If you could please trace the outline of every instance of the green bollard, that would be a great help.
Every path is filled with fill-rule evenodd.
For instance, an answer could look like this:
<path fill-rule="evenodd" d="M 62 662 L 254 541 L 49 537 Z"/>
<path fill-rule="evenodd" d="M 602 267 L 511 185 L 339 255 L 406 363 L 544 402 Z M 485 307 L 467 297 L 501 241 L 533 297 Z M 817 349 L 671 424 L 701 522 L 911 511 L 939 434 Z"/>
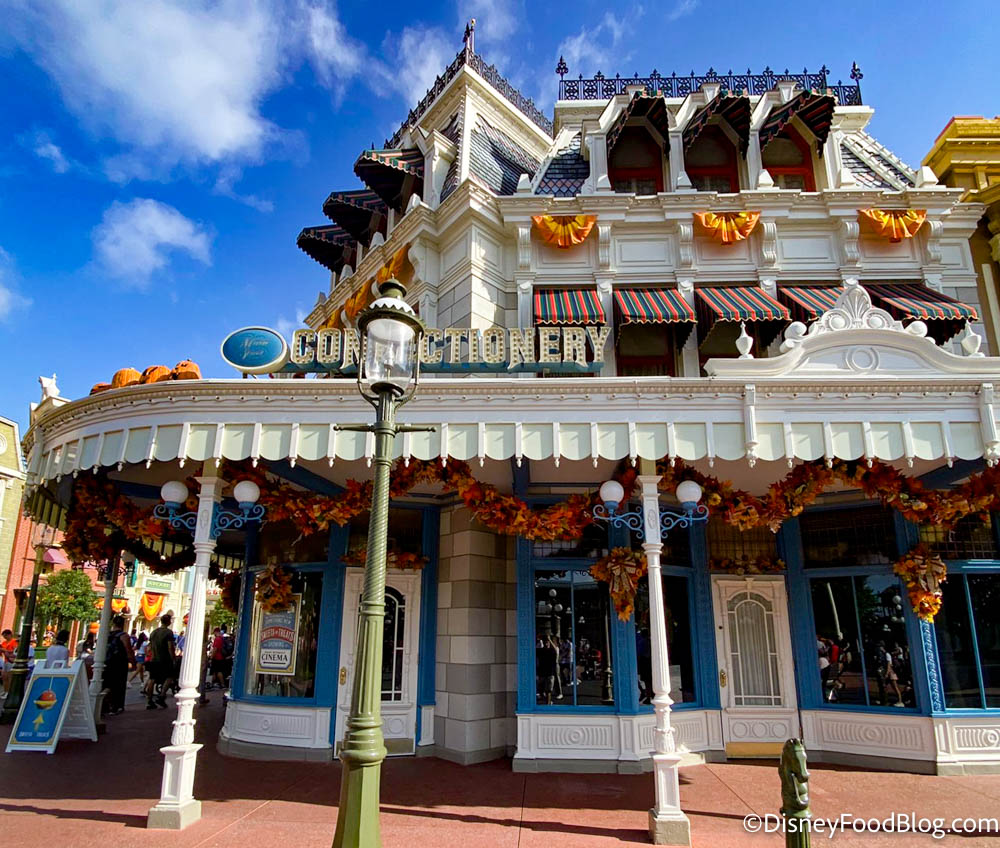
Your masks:
<path fill-rule="evenodd" d="M 801 740 L 793 738 L 786 741 L 783 747 L 779 767 L 782 795 L 782 805 L 780 812 L 784 818 L 785 848 L 810 848 L 810 823 L 811 813 L 809 807 L 807 756 Z"/>

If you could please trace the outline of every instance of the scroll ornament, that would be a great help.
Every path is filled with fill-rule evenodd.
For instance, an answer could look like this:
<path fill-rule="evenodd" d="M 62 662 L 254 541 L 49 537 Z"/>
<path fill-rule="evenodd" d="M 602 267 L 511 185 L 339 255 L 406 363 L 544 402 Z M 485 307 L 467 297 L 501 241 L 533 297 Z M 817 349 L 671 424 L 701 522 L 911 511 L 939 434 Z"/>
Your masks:
<path fill-rule="evenodd" d="M 596 222 L 596 216 L 588 215 L 558 216 L 540 215 L 532 218 L 543 240 L 560 248 L 568 248 L 582 243 L 590 233 Z"/>
<path fill-rule="evenodd" d="M 714 213 L 710 212 L 694 213 L 694 217 L 703 231 L 719 244 L 730 245 L 747 238 L 757 225 L 761 213 L 757 211 L 744 211 L 742 212 L 732 212 Z"/>
<path fill-rule="evenodd" d="M 887 240 L 892 243 L 898 243 L 915 235 L 926 220 L 926 210 L 885 210 L 874 208 L 858 210 L 861 221 L 867 225 L 868 229 L 876 235 Z"/>
<path fill-rule="evenodd" d="M 894 573 L 903 578 L 913 610 L 920 619 L 932 623 L 942 604 L 942 592 L 940 584 L 946 580 L 947 568 L 941 557 L 922 543 L 911 548 L 893 567 Z"/>
<path fill-rule="evenodd" d="M 632 615 L 639 580 L 647 573 L 647 556 L 641 551 L 634 551 L 628 548 L 620 547 L 611 550 L 609 554 L 596 562 L 590 569 L 591 576 L 600 581 L 608 584 L 608 588 L 618 616 L 623 621 L 627 621 Z"/>

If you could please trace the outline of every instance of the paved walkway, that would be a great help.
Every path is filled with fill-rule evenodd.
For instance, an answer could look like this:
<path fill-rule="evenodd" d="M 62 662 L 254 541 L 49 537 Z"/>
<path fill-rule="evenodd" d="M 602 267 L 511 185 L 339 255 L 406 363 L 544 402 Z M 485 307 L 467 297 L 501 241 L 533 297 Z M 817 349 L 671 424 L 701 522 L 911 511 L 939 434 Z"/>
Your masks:
<path fill-rule="evenodd" d="M 51 756 L 33 753 L 0 754 L 0 845 L 30 848 L 109 846 L 113 848 L 202 848 L 241 846 L 328 848 L 335 829 L 340 771 L 337 764 L 261 763 L 223 758 L 213 748 L 222 722 L 221 694 L 213 693 L 210 706 L 198 709 L 198 739 L 205 743 L 198 762 L 196 796 L 203 800 L 203 819 L 182 832 L 145 830 L 146 812 L 158 797 L 162 764 L 158 747 L 168 741 L 174 709 L 146 712 L 132 694 L 126 714 L 108 719 L 109 729 L 98 743 L 66 742 Z M 385 848 L 535 848 L 646 845 L 646 812 L 652 801 L 651 776 L 514 774 L 507 760 L 468 768 L 435 759 L 395 758 L 386 763 L 383 774 L 383 835 Z M 945 817 L 1000 817 L 1000 776 L 936 777 L 860 771 L 813 765 L 811 786 L 814 816 L 835 816 L 842 812 L 883 819 L 893 811 Z M 691 819 L 694 848 L 763 848 L 785 844 L 781 834 L 746 834 L 743 817 L 774 812 L 781 802 L 775 763 L 750 762 L 690 767 L 682 770 L 682 804 Z M 853 834 L 813 835 L 813 846 L 881 848 L 885 846 L 1000 846 L 1000 836 L 972 835 L 937 838 L 907 834 Z M 5 746 L 9 728 L 2 728 L 0 742 Z"/>

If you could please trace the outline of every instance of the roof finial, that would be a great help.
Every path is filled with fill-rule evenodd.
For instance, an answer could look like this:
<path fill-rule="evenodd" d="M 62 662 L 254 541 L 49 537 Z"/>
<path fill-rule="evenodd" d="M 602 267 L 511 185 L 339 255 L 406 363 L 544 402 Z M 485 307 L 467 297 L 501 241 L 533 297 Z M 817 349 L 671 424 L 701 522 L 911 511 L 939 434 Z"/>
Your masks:
<path fill-rule="evenodd" d="M 564 60 L 564 58 L 561 54 L 557 65 L 556 72 L 560 77 L 561 80 L 569 70 L 567 65 Z"/>
<path fill-rule="evenodd" d="M 475 18 L 471 18 L 466 26 L 463 41 L 467 52 L 471 53 L 475 53 L 474 36 L 476 22 Z"/>

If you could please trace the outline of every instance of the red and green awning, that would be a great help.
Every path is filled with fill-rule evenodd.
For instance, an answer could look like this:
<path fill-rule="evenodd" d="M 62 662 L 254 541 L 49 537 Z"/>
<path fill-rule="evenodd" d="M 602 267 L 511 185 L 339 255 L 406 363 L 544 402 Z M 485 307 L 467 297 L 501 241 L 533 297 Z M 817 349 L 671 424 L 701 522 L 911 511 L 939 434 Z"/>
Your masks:
<path fill-rule="evenodd" d="M 817 150 L 821 153 L 822 147 L 830 132 L 835 105 L 835 98 L 831 95 L 821 95 L 803 91 L 784 104 L 773 107 L 759 132 L 760 147 L 762 151 L 769 142 L 779 135 L 789 121 L 796 116 L 805 124 L 817 139 Z"/>
<path fill-rule="evenodd" d="M 712 324 L 716 321 L 753 322 L 784 321 L 790 319 L 789 310 L 759 287 L 727 287 L 696 288 L 700 311 L 707 322 Z"/>
<path fill-rule="evenodd" d="M 312 258 L 334 273 L 339 274 L 343 267 L 354 262 L 356 240 L 338 225 L 321 226 L 304 228 L 297 237 L 297 246 Z"/>
<path fill-rule="evenodd" d="M 367 246 L 375 232 L 385 233 L 387 218 L 387 205 L 375 192 L 367 190 L 332 192 L 324 203 L 323 208 L 324 214 L 356 240 Z"/>
<path fill-rule="evenodd" d="M 739 96 L 719 94 L 696 112 L 688 122 L 683 132 L 683 145 L 686 152 L 693 144 L 712 118 L 716 116 L 728 122 L 739 139 L 740 152 L 745 156 L 748 148 L 751 117 L 751 110 L 749 98 L 745 96 Z"/>
<path fill-rule="evenodd" d="M 424 155 L 418 148 L 403 148 L 399 149 L 376 150 L 363 150 L 354 166 L 355 174 L 389 207 L 400 213 L 404 212 L 411 195 L 415 193 L 419 195 L 423 193 L 424 163 Z"/>
<path fill-rule="evenodd" d="M 650 289 L 627 288 L 616 289 L 614 293 L 622 324 L 637 323 L 662 323 L 695 322 L 696 317 L 693 309 L 676 290 L 663 288 Z"/>
<path fill-rule="evenodd" d="M 948 340 L 961 331 L 967 321 L 979 321 L 976 308 L 918 283 L 867 283 L 862 281 L 861 285 L 866 289 L 876 307 L 884 309 L 899 321 L 922 320 L 928 324 L 928 334 L 940 344 Z M 814 320 L 835 305 L 837 298 L 843 290 L 838 286 L 779 286 L 779 296 L 790 304 L 794 319 L 806 322 Z"/>
<path fill-rule="evenodd" d="M 534 294 L 534 321 L 536 325 L 574 325 L 603 324 L 607 320 L 595 289 L 575 289 L 566 288 L 562 289 L 537 289 Z"/>
<path fill-rule="evenodd" d="M 636 92 L 606 133 L 606 144 L 607 154 L 610 155 L 630 118 L 645 118 L 664 140 L 668 138 L 669 122 L 665 100 L 662 95 L 648 96 Z"/>

